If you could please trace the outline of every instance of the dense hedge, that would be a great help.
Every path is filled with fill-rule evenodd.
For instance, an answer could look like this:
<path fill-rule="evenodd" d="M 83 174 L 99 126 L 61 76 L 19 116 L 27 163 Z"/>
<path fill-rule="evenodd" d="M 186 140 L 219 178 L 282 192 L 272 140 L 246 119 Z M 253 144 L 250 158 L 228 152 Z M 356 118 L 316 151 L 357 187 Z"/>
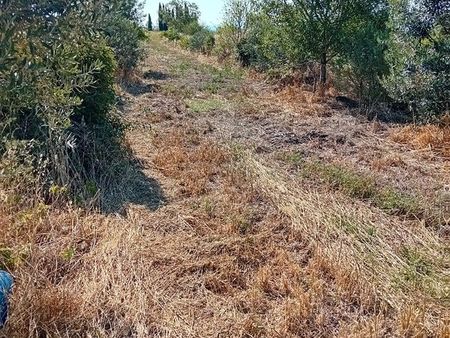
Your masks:
<path fill-rule="evenodd" d="M 112 158 L 107 158 L 108 154 L 115 157 L 122 149 L 123 128 L 114 116 L 115 93 L 114 85 L 118 70 L 130 71 L 138 62 L 140 55 L 140 41 L 144 34 L 137 24 L 136 0 L 97 1 L 61 0 L 22 0 L 8 1 L 1 1 L 0 20 L 0 118 L 0 193 L 9 203 L 16 204 L 51 198 L 56 192 L 80 199 L 86 197 L 86 186 L 100 186 L 100 181 L 108 175 Z"/>

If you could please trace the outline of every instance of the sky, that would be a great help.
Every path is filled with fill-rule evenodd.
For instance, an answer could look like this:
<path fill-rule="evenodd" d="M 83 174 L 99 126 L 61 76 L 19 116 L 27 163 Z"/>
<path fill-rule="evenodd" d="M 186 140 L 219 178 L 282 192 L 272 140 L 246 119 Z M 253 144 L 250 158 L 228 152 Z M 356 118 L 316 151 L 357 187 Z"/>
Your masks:
<path fill-rule="evenodd" d="M 192 0 L 189 2 L 193 2 L 197 4 L 201 13 L 200 22 L 201 23 L 209 27 L 214 28 L 218 26 L 221 22 L 222 17 L 223 13 L 224 0 Z M 152 20 L 154 25 L 156 25 L 158 16 L 157 17 L 159 3 L 167 3 L 171 0 L 146 0 L 144 8 L 144 14 L 151 14 Z"/>

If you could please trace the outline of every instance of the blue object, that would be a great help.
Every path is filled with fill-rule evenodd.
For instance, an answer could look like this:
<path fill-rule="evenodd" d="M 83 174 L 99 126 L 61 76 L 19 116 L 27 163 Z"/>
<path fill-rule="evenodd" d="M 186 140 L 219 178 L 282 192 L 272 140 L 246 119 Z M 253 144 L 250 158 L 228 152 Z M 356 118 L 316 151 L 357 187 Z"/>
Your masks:
<path fill-rule="evenodd" d="M 0 270 L 0 327 L 1 329 L 4 325 L 6 321 L 8 312 L 8 296 L 11 291 L 14 281 L 11 275 L 8 273 L 4 271 Z"/>

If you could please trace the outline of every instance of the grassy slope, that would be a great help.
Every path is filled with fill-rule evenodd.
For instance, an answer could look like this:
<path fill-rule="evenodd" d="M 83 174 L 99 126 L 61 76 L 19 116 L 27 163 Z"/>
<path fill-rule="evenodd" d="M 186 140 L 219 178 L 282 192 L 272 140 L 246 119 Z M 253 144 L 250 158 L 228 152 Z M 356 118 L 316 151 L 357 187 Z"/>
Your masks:
<path fill-rule="evenodd" d="M 436 169 L 442 163 L 433 151 L 418 152 L 389 140 L 397 131 L 385 125 L 376 127 L 303 93 L 301 101 L 291 93 L 274 93 L 272 87 L 248 78 L 238 70 L 220 68 L 208 59 L 194 56 L 165 44 L 152 34 L 142 77 L 136 84 L 123 88 L 124 118 L 130 124 L 127 139 L 136 156 L 138 164 L 118 188 L 119 193 L 106 199 L 111 205 L 108 213 L 87 213 L 77 210 L 61 212 L 39 208 L 0 220 L 0 231 L 4 235 L 0 261 L 12 269 L 17 278 L 10 321 L 3 334 L 7 337 L 45 336 L 156 337 L 402 337 L 450 336 L 445 321 L 446 252 L 433 202 L 429 197 L 442 183 Z"/>

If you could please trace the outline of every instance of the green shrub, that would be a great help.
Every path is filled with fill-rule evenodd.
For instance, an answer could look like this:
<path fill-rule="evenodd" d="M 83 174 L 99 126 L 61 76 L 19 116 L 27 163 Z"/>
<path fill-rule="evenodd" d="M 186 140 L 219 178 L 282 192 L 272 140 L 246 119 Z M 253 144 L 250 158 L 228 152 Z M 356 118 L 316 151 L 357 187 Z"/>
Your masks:
<path fill-rule="evenodd" d="M 336 89 L 353 94 L 365 109 L 368 114 L 375 104 L 387 99 L 385 91 L 380 80 L 386 74 L 388 69 L 384 54 L 386 49 L 385 45 L 388 35 L 386 28 L 386 16 L 379 16 L 367 21 L 358 30 L 348 32 L 345 36 L 346 42 L 341 56 L 335 61 L 333 69 L 336 79 L 335 83 L 342 82 L 344 86 Z"/>
<path fill-rule="evenodd" d="M 133 69 L 143 57 L 143 50 L 140 43 L 147 38 L 146 37 L 144 29 L 134 22 L 124 17 L 120 17 L 114 16 L 105 21 L 104 33 L 105 32 L 108 45 L 111 46 L 115 54 L 118 65 L 118 67 L 126 73 Z"/>
<path fill-rule="evenodd" d="M 197 32 L 190 38 L 189 48 L 193 51 L 201 52 L 202 53 L 210 55 L 214 47 L 215 41 L 214 35 L 209 30 L 205 29 L 202 30 Z"/>
<path fill-rule="evenodd" d="M 180 42 L 180 47 L 184 49 L 189 49 L 190 43 L 190 37 L 189 37 L 185 35 L 183 35 L 182 37 L 181 35 Z"/>
<path fill-rule="evenodd" d="M 165 37 L 170 41 L 176 41 L 180 40 L 181 36 L 179 32 L 176 30 L 172 28 L 169 28 L 168 30 L 162 33 L 164 37 Z"/>
<path fill-rule="evenodd" d="M 136 2 L 132 0 L 115 0 L 111 10 L 104 11 L 111 3 L 101 0 L 96 7 L 90 2 L 70 2 L 61 7 L 62 1 L 49 1 L 33 2 L 18 0 L 11 3 L 0 12 L 0 26 L 5 28 L 1 35 L 0 47 L 0 172 L 0 190 L 7 193 L 6 202 L 19 204 L 28 202 L 36 203 L 40 198 L 50 200 L 92 195 L 85 183 L 93 180 L 98 187 L 117 175 L 120 169 L 110 163 L 127 155 L 123 145 L 123 125 L 112 113 L 115 96 L 113 87 L 117 65 L 128 70 L 136 64 L 142 54 L 138 43 L 144 36 L 135 19 L 134 6 Z"/>
<path fill-rule="evenodd" d="M 115 93 L 114 89 L 115 77 L 117 66 L 112 49 L 102 41 L 91 41 L 78 48 L 77 58 L 81 68 L 86 68 L 93 64 L 98 64 L 99 68 L 92 73 L 93 80 L 93 84 L 84 90 L 80 90 L 77 94 L 83 102 L 76 109 L 71 119 L 79 123 L 83 120 L 89 124 L 100 123 L 105 120 L 111 108 L 115 101 Z"/>
<path fill-rule="evenodd" d="M 182 32 L 185 34 L 189 35 L 193 35 L 198 32 L 203 30 L 204 28 L 196 21 L 192 21 L 187 25 L 182 28 Z"/>
<path fill-rule="evenodd" d="M 216 38 L 215 36 L 216 41 L 214 49 L 214 54 L 218 57 L 219 61 L 224 61 L 232 59 L 235 57 L 235 44 L 232 38 L 233 34 L 233 31 L 230 26 L 224 25 L 217 30 Z"/>
<path fill-rule="evenodd" d="M 275 71 L 282 68 L 288 67 L 292 68 L 292 63 L 290 59 L 291 47 L 290 37 L 286 30 L 281 25 L 277 25 L 270 16 L 263 11 L 252 14 L 249 20 L 249 26 L 245 34 L 239 35 L 239 38 L 236 37 L 236 27 L 225 24 L 217 30 L 215 53 L 220 60 L 234 60 L 239 62 L 243 65 L 252 67 L 262 71 Z"/>
<path fill-rule="evenodd" d="M 37 142 L 32 140 L 18 140 L 13 139 L 9 140 L 4 140 L 2 144 L 4 148 L 0 163 L 0 188 L 3 190 L 4 194 L 0 200 L 0 207 L 4 207 L 9 209 L 14 208 L 19 208 L 23 205 L 28 205 L 35 194 L 42 195 L 44 188 L 39 184 L 43 181 L 39 178 L 46 173 L 49 163 L 49 159 L 45 158 L 40 158 L 36 155 L 40 152 L 41 145 Z"/>
<path fill-rule="evenodd" d="M 449 26 L 448 3 L 419 0 L 414 2 L 414 7 L 407 1 L 394 2 L 390 8 L 390 19 L 389 24 L 391 33 L 386 56 L 391 71 L 384 79 L 384 86 L 394 100 L 408 104 L 410 111 L 417 120 L 424 122 L 436 121 L 439 116 L 444 115 L 449 106 L 450 88 L 450 58 L 450 39 Z"/>

